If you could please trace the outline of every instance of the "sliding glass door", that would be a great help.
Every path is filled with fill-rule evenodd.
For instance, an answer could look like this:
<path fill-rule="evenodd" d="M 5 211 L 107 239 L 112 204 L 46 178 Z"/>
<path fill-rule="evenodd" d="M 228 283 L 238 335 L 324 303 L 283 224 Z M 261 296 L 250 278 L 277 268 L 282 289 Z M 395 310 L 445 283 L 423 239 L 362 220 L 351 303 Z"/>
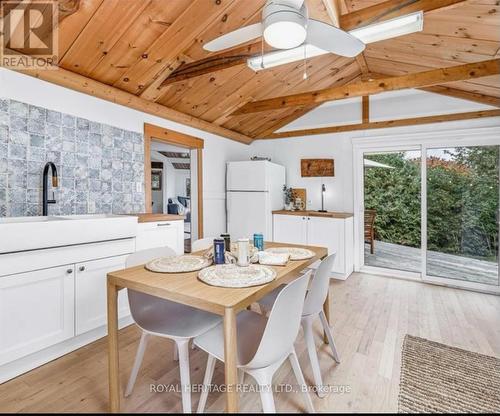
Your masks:
<path fill-rule="evenodd" d="M 399 150 L 382 152 L 366 152 L 363 159 L 364 169 L 363 181 L 364 185 L 364 264 L 368 266 L 401 271 L 420 273 L 422 264 L 421 253 L 421 150 Z"/>
<path fill-rule="evenodd" d="M 463 146 L 453 147 L 426 148 L 426 249 L 425 274 L 428 279 L 438 278 L 456 283 L 460 281 L 471 287 L 475 284 L 499 286 L 498 248 L 499 178 L 499 146 Z"/>
<path fill-rule="evenodd" d="M 365 141 L 355 149 L 356 171 L 355 184 L 356 190 L 355 199 L 358 249 L 356 267 L 363 271 L 419 279 L 424 281 L 483 291 L 500 292 L 499 265 L 500 161 L 500 139 L 496 136 L 485 137 L 449 136 L 442 140 L 434 139 L 429 133 L 420 141 L 403 138 L 390 147 L 381 137 L 377 147 L 377 140 Z"/>

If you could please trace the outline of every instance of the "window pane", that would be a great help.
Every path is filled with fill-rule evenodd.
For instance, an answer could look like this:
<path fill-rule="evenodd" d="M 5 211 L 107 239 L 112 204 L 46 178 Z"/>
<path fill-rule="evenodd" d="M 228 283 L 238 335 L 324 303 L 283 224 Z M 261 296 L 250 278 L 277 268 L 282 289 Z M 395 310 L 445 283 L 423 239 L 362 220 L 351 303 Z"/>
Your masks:
<path fill-rule="evenodd" d="M 364 154 L 364 195 L 365 217 L 365 265 L 415 272 L 421 272 L 421 175 L 420 171 L 421 157 L 421 151 L 404 151 L 400 152 Z"/>
<path fill-rule="evenodd" d="M 487 284 L 498 285 L 498 225 L 499 191 L 499 146 L 475 146 L 473 147 L 456 147 L 433 149 L 427 150 L 427 275 Z"/>

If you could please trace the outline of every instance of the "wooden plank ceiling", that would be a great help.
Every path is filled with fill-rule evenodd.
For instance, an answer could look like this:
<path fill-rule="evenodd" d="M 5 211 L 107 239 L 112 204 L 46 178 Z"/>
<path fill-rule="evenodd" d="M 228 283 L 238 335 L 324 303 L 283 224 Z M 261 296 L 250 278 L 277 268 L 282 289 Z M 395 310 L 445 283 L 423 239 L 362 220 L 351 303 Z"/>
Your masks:
<path fill-rule="evenodd" d="M 264 0 L 81 0 L 78 10 L 60 22 L 60 65 L 65 69 L 189 115 L 254 138 L 265 136 L 315 107 L 309 106 L 235 116 L 230 115 L 248 102 L 343 85 L 363 79 L 372 75 L 400 75 L 456 65 L 483 61 L 499 57 L 500 33 L 499 0 L 468 0 L 455 5 L 426 13 L 423 32 L 368 45 L 363 55 L 354 60 L 332 55 L 325 55 L 309 60 L 307 64 L 308 80 L 303 80 L 304 62 L 294 63 L 255 73 L 244 64 L 245 58 L 237 65 L 222 64 L 213 71 L 185 79 L 175 77 L 185 66 L 213 56 L 201 48 L 206 41 L 242 26 L 259 21 Z M 497 76 L 447 83 L 446 91 L 469 92 L 492 99 L 500 98 L 500 82 Z M 383 0 L 339 0 L 342 14 L 358 11 L 383 2 Z M 311 17 L 327 22 L 330 18 L 322 0 L 307 0 Z M 247 51 L 254 53 L 258 45 L 249 45 Z M 243 53 L 241 47 L 233 53 Z"/>

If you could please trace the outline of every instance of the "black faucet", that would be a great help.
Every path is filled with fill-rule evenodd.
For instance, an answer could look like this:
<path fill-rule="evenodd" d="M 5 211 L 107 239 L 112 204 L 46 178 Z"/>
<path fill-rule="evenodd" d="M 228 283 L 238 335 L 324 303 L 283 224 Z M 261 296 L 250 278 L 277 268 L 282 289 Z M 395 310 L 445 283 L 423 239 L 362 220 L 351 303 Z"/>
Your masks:
<path fill-rule="evenodd" d="M 49 168 L 51 168 L 52 178 L 52 187 L 57 187 L 58 183 L 57 170 L 55 164 L 52 162 L 47 162 L 44 168 L 43 173 L 43 198 L 42 215 L 47 217 L 48 213 L 48 204 L 55 204 L 56 201 L 54 197 L 54 192 L 51 200 L 48 199 L 48 176 Z"/>

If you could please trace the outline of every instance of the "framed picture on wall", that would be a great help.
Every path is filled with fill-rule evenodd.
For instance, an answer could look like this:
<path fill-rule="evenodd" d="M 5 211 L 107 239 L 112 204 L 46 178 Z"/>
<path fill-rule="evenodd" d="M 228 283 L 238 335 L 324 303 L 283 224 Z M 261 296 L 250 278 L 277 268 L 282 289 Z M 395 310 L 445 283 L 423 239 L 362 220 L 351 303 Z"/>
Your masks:
<path fill-rule="evenodd" d="M 152 170 L 151 177 L 151 189 L 154 191 L 161 191 L 162 189 L 162 170 Z"/>
<path fill-rule="evenodd" d="M 191 180 L 190 178 L 186 178 L 186 195 L 189 199 L 191 195 Z"/>

